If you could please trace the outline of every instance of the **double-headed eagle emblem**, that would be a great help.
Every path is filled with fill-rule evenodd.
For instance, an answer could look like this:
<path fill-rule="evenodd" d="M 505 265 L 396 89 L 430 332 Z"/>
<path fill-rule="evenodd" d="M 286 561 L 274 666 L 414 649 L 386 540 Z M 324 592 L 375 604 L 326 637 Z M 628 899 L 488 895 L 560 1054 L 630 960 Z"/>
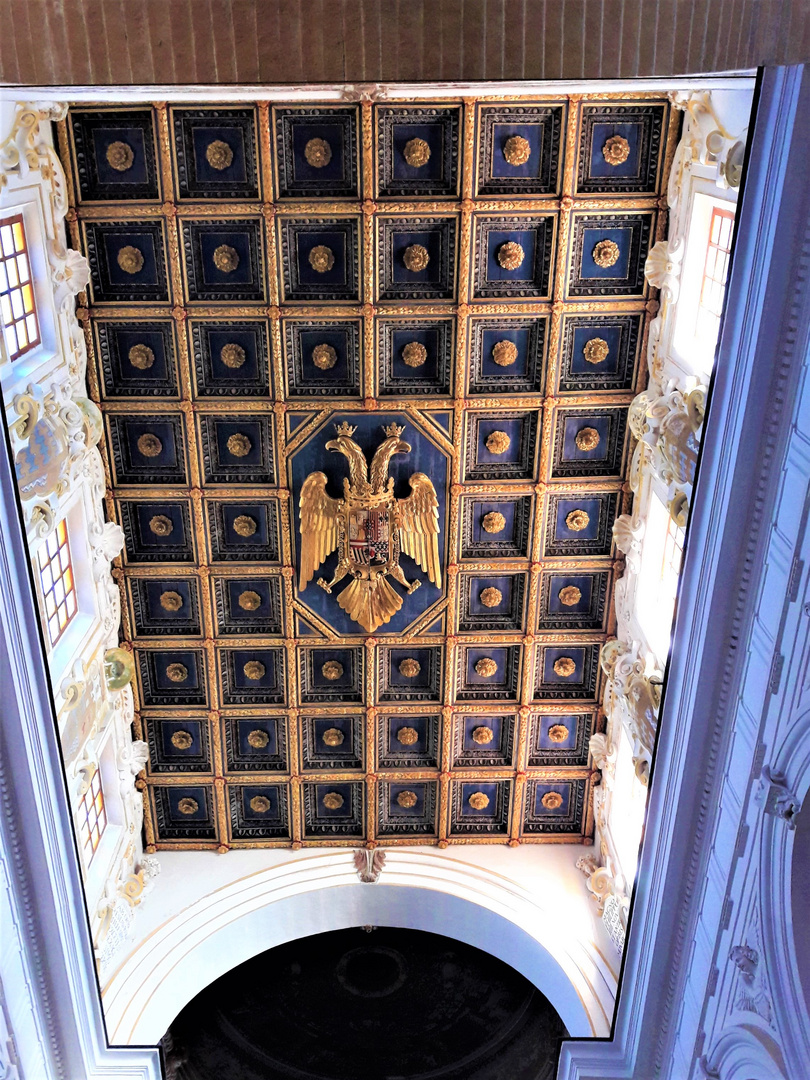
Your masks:
<path fill-rule="evenodd" d="M 383 429 L 387 438 L 376 450 L 369 468 L 364 452 L 352 438 L 356 429 L 345 422 L 336 426 L 337 438 L 325 443 L 328 450 L 342 453 L 349 462 L 349 477 L 344 479 L 344 498 L 334 499 L 326 493 L 327 477 L 323 472 L 314 472 L 305 479 L 301 491 L 301 551 L 300 590 L 305 589 L 324 560 L 337 548 L 340 558 L 331 582 L 319 577 L 318 583 L 328 594 L 348 574 L 353 580 L 337 597 L 338 605 L 369 634 L 386 622 L 402 607 L 403 601 L 387 579 L 390 575 L 411 594 L 422 584 L 419 578 L 409 582 L 398 562 L 402 552 L 410 556 L 438 588 L 440 584 L 438 499 L 433 483 L 424 473 L 416 472 L 410 478 L 411 495 L 401 500 L 393 495 L 394 481 L 388 474 L 391 457 L 411 452 L 412 447 L 400 437 L 405 428 L 392 423 Z"/>

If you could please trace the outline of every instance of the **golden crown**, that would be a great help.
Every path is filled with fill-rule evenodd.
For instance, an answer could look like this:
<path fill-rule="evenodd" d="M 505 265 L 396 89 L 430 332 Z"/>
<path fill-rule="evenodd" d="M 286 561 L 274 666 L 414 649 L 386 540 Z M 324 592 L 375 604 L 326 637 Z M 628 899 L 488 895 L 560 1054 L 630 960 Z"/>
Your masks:
<path fill-rule="evenodd" d="M 394 423 L 392 423 L 383 429 L 385 433 L 388 437 L 399 437 L 405 429 L 405 426 L 400 426 Z"/>
<path fill-rule="evenodd" d="M 350 425 L 345 421 L 338 425 L 334 425 L 338 436 L 352 437 L 356 430 L 356 427 Z"/>

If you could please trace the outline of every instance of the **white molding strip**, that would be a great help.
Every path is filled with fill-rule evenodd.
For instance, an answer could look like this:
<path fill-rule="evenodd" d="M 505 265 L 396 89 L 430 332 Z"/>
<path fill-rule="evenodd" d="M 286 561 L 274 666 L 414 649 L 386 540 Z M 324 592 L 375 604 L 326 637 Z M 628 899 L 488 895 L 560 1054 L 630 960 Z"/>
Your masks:
<path fill-rule="evenodd" d="M 667 93 L 671 91 L 710 90 L 754 88 L 755 72 L 746 70 L 732 73 L 626 80 L 566 80 L 479 82 L 313 84 L 297 85 L 229 85 L 209 84 L 194 86 L 162 85 L 70 86 L 0 85 L 0 100 L 22 100 L 34 97 L 43 101 L 100 102 L 115 104 L 161 101 L 176 102 L 211 101 L 221 102 L 262 100 L 292 102 L 300 101 L 315 102 L 377 100 L 437 100 L 489 96 L 511 98 L 522 96 L 611 93 Z"/>

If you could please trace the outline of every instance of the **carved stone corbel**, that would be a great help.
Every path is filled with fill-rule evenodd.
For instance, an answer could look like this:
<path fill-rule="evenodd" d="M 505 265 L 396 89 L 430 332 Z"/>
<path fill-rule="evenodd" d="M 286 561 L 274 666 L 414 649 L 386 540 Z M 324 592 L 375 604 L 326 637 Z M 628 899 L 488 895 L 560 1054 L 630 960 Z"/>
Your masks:
<path fill-rule="evenodd" d="M 385 852 L 381 849 L 361 849 L 354 852 L 354 865 L 361 883 L 377 883 L 386 860 Z"/>
<path fill-rule="evenodd" d="M 774 771 L 767 765 L 762 768 L 759 781 L 758 799 L 762 804 L 765 813 L 782 819 L 790 830 L 794 830 L 796 826 L 796 819 L 801 810 L 802 804 L 800 799 L 787 785 L 785 775 Z"/>

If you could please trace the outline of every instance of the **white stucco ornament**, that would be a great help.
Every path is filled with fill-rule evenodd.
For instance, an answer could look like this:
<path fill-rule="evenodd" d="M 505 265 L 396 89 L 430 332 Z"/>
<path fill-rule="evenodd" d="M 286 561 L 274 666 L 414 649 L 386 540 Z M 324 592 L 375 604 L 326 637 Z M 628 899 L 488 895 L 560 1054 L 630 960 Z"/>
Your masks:
<path fill-rule="evenodd" d="M 678 239 L 674 241 L 661 240 L 657 242 L 650 251 L 645 262 L 644 271 L 645 277 L 650 284 L 662 291 L 662 298 L 674 303 L 678 298 L 680 286 L 679 279 L 683 254 L 683 247 L 682 242 Z"/>

